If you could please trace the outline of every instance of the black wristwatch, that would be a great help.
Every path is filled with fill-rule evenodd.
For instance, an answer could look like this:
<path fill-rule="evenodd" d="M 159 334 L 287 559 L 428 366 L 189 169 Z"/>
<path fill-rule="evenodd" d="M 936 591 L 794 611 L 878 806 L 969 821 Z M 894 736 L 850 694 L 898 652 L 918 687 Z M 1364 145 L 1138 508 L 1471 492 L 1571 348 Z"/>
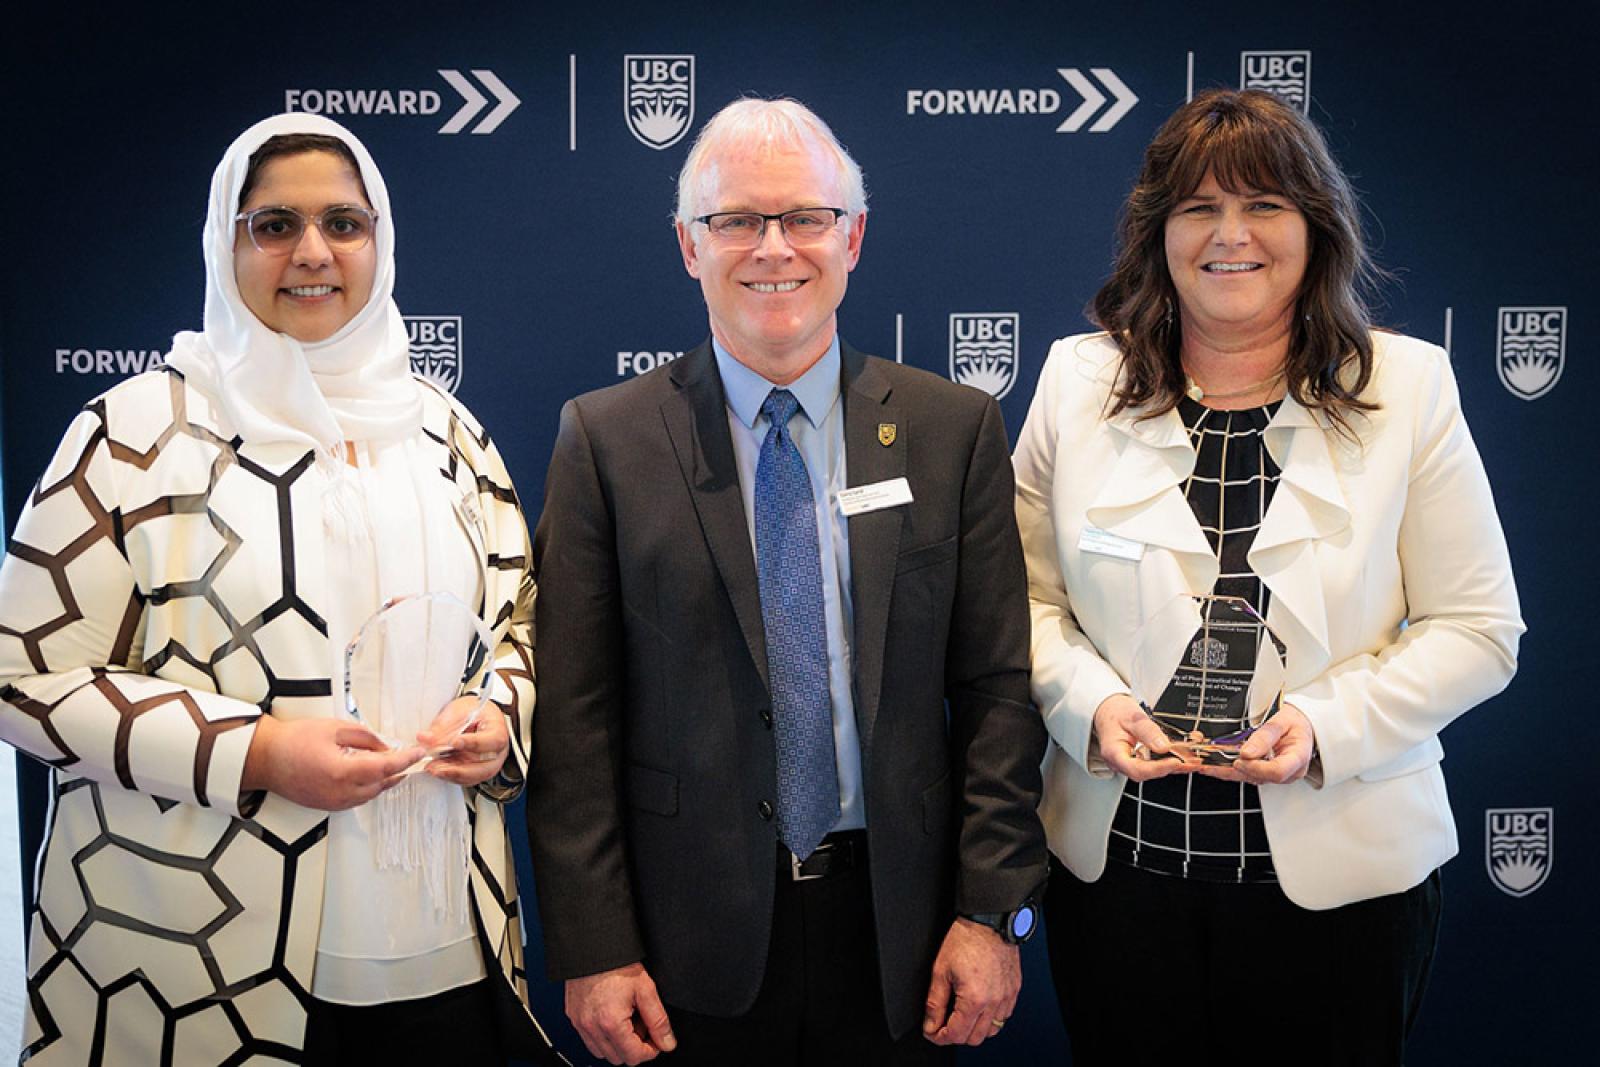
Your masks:
<path fill-rule="evenodd" d="M 1031 900 L 1027 900 L 1017 908 L 1007 912 L 981 913 L 963 913 L 961 917 L 994 930 L 1006 943 L 1016 945 L 1027 941 L 1033 934 L 1037 925 L 1037 909 Z"/>

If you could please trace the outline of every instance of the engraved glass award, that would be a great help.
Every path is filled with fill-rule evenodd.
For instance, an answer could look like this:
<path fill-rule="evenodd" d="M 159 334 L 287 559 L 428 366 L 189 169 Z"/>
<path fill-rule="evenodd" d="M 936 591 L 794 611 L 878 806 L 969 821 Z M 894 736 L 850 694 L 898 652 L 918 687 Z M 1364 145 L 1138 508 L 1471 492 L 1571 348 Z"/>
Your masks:
<path fill-rule="evenodd" d="M 1209 765 L 1227 765 L 1237 758 L 1240 746 L 1280 706 L 1284 687 L 1283 645 L 1252 605 L 1241 597 L 1209 596 L 1178 596 L 1149 620 L 1141 631 L 1130 679 L 1134 697 L 1161 728 L 1176 752 Z"/>
<path fill-rule="evenodd" d="M 368 727 L 392 748 L 413 745 L 418 732 L 428 727 L 447 704 L 463 695 L 475 696 L 477 703 L 452 732 L 449 739 L 428 753 L 429 758 L 450 752 L 451 742 L 477 720 L 488 700 L 493 667 L 492 636 L 475 611 L 451 593 L 439 592 L 404 596 L 391 599 L 362 625 L 344 651 L 344 706 L 352 718 Z M 421 769 L 423 760 L 409 770 Z"/>

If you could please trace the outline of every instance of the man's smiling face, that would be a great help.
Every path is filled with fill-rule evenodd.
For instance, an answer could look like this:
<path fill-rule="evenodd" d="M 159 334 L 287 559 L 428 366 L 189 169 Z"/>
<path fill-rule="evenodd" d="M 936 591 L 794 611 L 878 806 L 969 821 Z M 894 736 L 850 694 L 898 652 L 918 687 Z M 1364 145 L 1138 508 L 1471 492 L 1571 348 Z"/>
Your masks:
<path fill-rule="evenodd" d="M 819 239 L 794 246 L 776 221 L 768 224 L 755 247 L 730 249 L 700 223 L 678 224 L 678 236 L 686 270 L 701 283 L 714 337 L 738 360 L 780 385 L 800 376 L 826 351 L 835 333 L 835 313 L 846 291 L 848 275 L 858 263 L 866 216 L 852 214 Z M 825 150 L 802 147 L 744 146 L 736 146 L 710 162 L 699 214 L 744 210 L 772 215 L 799 208 L 844 206 L 840 167 Z"/>

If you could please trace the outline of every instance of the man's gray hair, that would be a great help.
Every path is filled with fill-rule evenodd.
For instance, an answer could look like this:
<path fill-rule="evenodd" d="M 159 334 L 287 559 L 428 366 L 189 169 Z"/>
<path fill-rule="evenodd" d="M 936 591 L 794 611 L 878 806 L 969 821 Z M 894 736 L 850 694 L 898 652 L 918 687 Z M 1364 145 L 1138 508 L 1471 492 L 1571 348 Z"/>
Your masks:
<path fill-rule="evenodd" d="M 678 179 L 676 219 L 687 226 L 700 211 L 704 196 L 714 187 L 717 175 L 716 160 L 721 153 L 741 145 L 823 150 L 837 160 L 845 204 L 841 205 L 800 205 L 796 206 L 843 206 L 852 216 L 865 213 L 867 199 L 862 171 L 825 122 L 806 106 L 790 98 L 768 99 L 746 96 L 726 106 L 703 126 L 687 156 Z"/>

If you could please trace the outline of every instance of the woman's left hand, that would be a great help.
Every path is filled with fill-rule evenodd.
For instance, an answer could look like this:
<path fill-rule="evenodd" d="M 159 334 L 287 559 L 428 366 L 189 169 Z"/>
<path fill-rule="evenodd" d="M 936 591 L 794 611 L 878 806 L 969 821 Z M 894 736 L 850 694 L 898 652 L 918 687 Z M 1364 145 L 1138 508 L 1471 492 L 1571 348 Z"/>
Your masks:
<path fill-rule="evenodd" d="M 1304 713 L 1292 705 L 1286 703 L 1251 734 L 1241 747 L 1239 758 L 1227 766 L 1201 766 L 1197 772 L 1213 777 L 1259 785 L 1293 783 L 1306 775 L 1315 751 L 1313 728 Z"/>
<path fill-rule="evenodd" d="M 417 741 L 431 751 L 444 747 L 448 750 L 427 762 L 425 770 L 435 777 L 463 786 L 474 786 L 495 776 L 502 768 L 509 752 L 509 738 L 504 715 L 492 701 L 485 704 L 477 720 L 458 735 L 452 737 L 479 701 L 477 697 L 466 696 L 455 699 L 443 708 L 428 729 L 417 735 Z"/>

